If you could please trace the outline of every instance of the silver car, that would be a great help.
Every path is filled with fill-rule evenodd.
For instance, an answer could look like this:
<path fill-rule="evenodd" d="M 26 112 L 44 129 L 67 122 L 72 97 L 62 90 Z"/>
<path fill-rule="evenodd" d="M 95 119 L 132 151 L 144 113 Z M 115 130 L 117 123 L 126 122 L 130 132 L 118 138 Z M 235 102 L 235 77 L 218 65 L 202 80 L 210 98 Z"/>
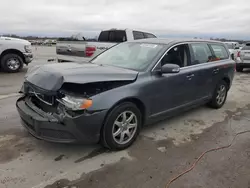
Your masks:
<path fill-rule="evenodd" d="M 238 52 L 239 60 L 235 62 L 237 62 L 236 70 L 239 72 L 242 72 L 244 68 L 250 68 L 250 43 L 246 43 L 244 47 L 242 48 L 240 52 Z"/>

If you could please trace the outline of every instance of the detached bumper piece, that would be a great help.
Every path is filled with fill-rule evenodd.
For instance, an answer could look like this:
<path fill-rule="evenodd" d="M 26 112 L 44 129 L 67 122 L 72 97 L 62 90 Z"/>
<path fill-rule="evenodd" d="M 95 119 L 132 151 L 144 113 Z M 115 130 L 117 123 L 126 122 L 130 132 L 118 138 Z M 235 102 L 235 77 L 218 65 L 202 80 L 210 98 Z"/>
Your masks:
<path fill-rule="evenodd" d="M 16 105 L 18 111 L 20 116 L 22 125 L 27 129 L 30 134 L 39 139 L 45 140 L 50 142 L 65 143 L 98 143 L 99 139 L 102 122 L 105 116 L 106 112 L 107 111 L 103 111 L 95 114 L 89 115 L 83 115 L 75 117 L 71 117 L 70 115 L 66 115 L 62 118 L 58 118 L 51 114 L 43 111 L 30 102 L 27 98 L 23 97 L 18 99 Z"/>

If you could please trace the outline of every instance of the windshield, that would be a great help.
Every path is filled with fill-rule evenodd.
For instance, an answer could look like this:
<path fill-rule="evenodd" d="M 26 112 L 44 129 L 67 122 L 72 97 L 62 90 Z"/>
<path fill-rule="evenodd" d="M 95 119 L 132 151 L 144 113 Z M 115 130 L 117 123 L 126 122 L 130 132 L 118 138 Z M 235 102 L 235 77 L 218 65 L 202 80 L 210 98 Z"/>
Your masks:
<path fill-rule="evenodd" d="M 106 51 L 95 58 L 91 61 L 93 63 L 107 65 L 115 66 L 134 70 L 141 71 L 145 70 L 153 61 L 158 54 L 160 53 L 164 46 L 162 45 L 157 44 L 141 43 L 132 43 L 126 42 L 128 43 L 122 43 Z"/>

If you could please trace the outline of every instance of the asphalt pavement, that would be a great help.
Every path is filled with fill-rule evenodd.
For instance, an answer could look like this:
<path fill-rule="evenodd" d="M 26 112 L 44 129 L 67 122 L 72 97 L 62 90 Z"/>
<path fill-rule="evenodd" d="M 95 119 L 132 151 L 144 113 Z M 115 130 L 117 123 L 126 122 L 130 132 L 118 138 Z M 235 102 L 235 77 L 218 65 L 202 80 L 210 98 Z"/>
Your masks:
<path fill-rule="evenodd" d="M 236 75 L 226 103 L 222 109 L 216 110 L 203 106 L 172 118 L 144 128 L 135 144 L 126 150 L 118 152 L 111 152 L 96 145 L 69 145 L 48 143 L 34 138 L 22 128 L 15 106 L 16 96 L 21 86 L 27 67 L 22 72 L 15 74 L 0 73 L 0 188 L 108 188 L 114 187 L 119 188 L 164 188 L 170 179 L 190 167 L 204 150 L 225 145 L 231 142 L 237 132 L 250 130 L 250 74 L 247 72 Z M 237 137 L 231 147 L 223 150 L 213 152 L 205 155 L 192 171 L 181 177 L 171 184 L 170 188 L 198 188 L 202 187 L 235 188 L 250 187 L 250 133 L 245 133 Z M 35 58 L 29 67 L 49 63 L 47 60 L 55 57 L 55 47 L 39 47 L 34 49 Z"/>

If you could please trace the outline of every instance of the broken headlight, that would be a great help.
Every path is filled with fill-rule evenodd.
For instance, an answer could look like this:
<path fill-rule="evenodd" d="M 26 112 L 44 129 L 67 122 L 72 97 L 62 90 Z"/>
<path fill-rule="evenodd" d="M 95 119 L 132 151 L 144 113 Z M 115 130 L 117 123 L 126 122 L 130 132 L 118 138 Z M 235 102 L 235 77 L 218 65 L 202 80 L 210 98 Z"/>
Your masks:
<path fill-rule="evenodd" d="M 67 108 L 71 110 L 83 110 L 88 108 L 92 106 L 92 100 L 90 99 L 80 98 L 67 95 L 66 94 L 63 98 L 59 99 L 58 98 L 58 102 L 59 102 L 65 106 Z"/>

